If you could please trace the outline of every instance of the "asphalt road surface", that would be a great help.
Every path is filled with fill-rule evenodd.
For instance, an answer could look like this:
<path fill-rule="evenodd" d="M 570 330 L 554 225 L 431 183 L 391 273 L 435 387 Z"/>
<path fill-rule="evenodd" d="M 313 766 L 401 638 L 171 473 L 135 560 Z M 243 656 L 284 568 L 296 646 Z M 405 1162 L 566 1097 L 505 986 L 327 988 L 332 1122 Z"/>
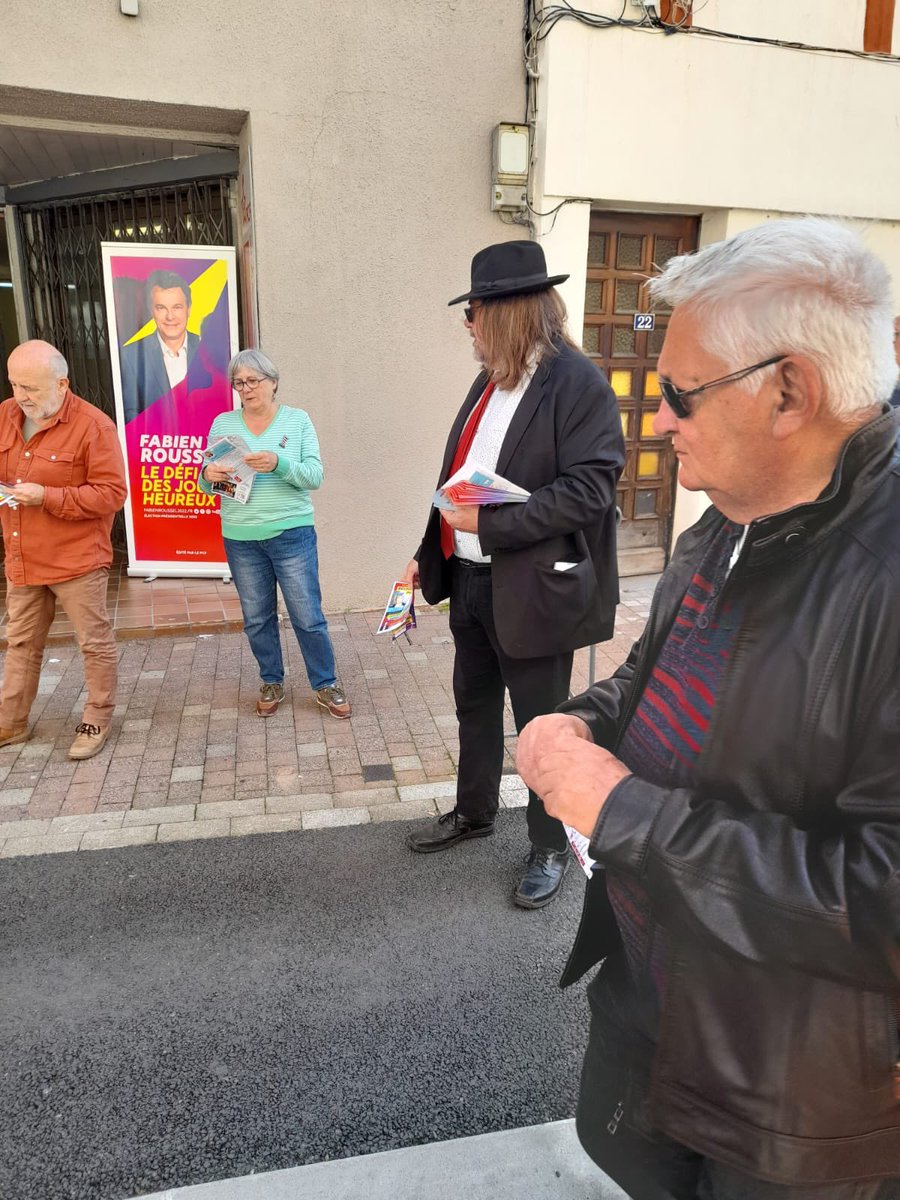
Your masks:
<path fill-rule="evenodd" d="M 588 1015 L 581 985 L 561 994 L 556 985 L 580 914 L 584 878 L 573 864 L 558 902 L 539 912 L 517 910 L 510 899 L 528 845 L 523 812 L 501 813 L 497 835 L 437 855 L 415 856 L 404 846 L 405 823 L 4 860 L 0 867 L 0 1190 L 3 1200 L 113 1200 L 178 1186 L 572 1117 Z"/>

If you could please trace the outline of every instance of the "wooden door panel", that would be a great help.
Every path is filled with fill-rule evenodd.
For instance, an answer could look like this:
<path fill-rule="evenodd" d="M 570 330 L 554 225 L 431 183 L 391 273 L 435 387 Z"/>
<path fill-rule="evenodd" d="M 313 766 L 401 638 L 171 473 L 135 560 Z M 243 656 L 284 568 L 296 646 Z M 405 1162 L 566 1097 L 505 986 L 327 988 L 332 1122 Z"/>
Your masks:
<path fill-rule="evenodd" d="M 670 310 L 656 308 L 653 330 L 634 330 L 634 313 L 649 311 L 645 284 L 672 257 L 696 249 L 699 223 L 696 218 L 679 216 L 593 212 L 590 220 L 583 340 L 584 350 L 606 374 L 617 396 L 626 444 L 626 462 L 618 493 L 623 516 L 619 531 L 619 569 L 622 576 L 662 570 L 668 556 L 675 483 L 676 465 L 668 438 L 655 438 L 651 424 L 660 400 L 656 364 L 664 338 Z"/>

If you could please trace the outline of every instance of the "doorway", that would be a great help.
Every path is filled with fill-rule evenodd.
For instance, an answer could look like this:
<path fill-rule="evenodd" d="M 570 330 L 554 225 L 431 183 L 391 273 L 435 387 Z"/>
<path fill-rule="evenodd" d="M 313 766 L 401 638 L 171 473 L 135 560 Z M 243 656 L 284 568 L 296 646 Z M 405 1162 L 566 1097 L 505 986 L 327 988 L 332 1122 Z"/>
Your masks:
<path fill-rule="evenodd" d="M 11 393 L 7 372 L 7 359 L 12 350 L 19 344 L 18 323 L 17 318 L 5 217 L 2 209 L 0 209 L 0 400 L 7 398 Z"/>
<path fill-rule="evenodd" d="M 664 215 L 593 212 L 590 221 L 583 341 L 584 350 L 606 375 L 617 397 L 626 447 L 626 460 L 617 495 L 623 518 L 618 533 L 619 574 L 625 576 L 661 572 L 668 558 L 677 466 L 668 439 L 654 436 L 652 422 L 661 400 L 656 367 L 670 313 L 662 308 L 649 315 L 645 284 L 672 257 L 697 249 L 699 218 Z"/>

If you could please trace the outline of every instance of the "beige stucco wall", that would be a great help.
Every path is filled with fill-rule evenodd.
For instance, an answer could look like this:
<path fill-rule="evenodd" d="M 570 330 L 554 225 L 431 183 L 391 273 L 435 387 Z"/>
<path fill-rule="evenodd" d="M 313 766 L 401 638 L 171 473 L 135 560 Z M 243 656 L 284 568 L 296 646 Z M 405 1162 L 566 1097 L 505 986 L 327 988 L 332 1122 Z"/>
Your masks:
<path fill-rule="evenodd" d="M 39 6 L 12 5 L 4 12 L 0 88 L 0 114 L 4 86 L 112 98 L 102 109 L 102 120 L 135 124 L 145 101 L 170 104 L 169 128 L 201 133 L 211 128 L 235 129 L 235 120 L 203 112 L 217 108 L 250 115 L 261 343 L 281 368 L 283 397 L 311 412 L 323 447 L 327 480 L 316 501 L 323 591 L 328 610 L 378 605 L 414 550 L 424 527 L 448 426 L 476 370 L 459 312 L 445 302 L 466 289 L 471 255 L 486 243 L 524 234 L 489 212 L 490 132 L 497 121 L 522 119 L 521 0 L 356 0 L 241 3 L 237 0 L 142 0 L 138 19 L 122 17 L 115 4 L 74 6 L 61 0 L 47 0 Z M 63 120 L 74 111 L 63 95 L 56 116 Z"/>
<path fill-rule="evenodd" d="M 596 30 L 565 19 L 556 25 L 542 44 L 540 120 L 546 125 L 542 186 L 546 195 L 581 196 L 617 203 L 688 205 L 702 211 L 713 207 L 844 214 L 877 219 L 900 219 L 900 141 L 897 63 L 812 53 L 701 37 L 614 29 Z M 698 25 L 862 50 L 865 0 L 762 0 L 711 0 L 698 11 Z M 598 1 L 587 6 L 612 17 L 621 11 L 620 0 Z"/>
<path fill-rule="evenodd" d="M 538 223 L 540 237 L 555 268 L 574 272 L 566 288 L 572 334 L 581 336 L 589 215 L 593 208 L 692 213 L 701 217 L 700 245 L 706 245 L 773 217 L 817 213 L 847 218 L 888 265 L 895 282 L 895 305 L 900 307 L 900 66 L 870 58 L 846 58 L 664 33 L 589 28 L 568 20 L 559 23 L 542 44 L 537 106 L 538 172 L 535 193 L 539 210 L 550 211 L 565 198 L 581 199 Z M 710 0 L 697 11 L 696 24 L 737 33 L 861 50 L 866 0 L 754 0 Z M 707 505 L 706 497 L 677 489 L 673 536 L 692 524 Z M 622 12 L 621 0 L 589 0 L 578 6 L 615 18 Z M 900 5 L 895 18 L 894 51 L 900 50 Z"/>

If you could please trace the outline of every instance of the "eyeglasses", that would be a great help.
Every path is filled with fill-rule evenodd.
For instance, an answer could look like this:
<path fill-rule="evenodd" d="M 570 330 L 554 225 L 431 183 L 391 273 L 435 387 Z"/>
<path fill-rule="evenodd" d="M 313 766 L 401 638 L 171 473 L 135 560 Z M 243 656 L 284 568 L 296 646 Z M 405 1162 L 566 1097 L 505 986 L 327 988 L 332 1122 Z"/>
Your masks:
<path fill-rule="evenodd" d="M 692 389 L 684 390 L 679 389 L 669 380 L 663 377 L 659 378 L 660 391 L 667 404 L 677 418 L 684 419 L 691 417 L 693 407 L 685 402 L 689 399 L 726 383 L 739 381 L 756 371 L 784 360 L 788 355 L 780 354 Z"/>
<path fill-rule="evenodd" d="M 264 378 L 250 377 L 245 379 L 236 379 L 232 380 L 232 385 L 235 390 L 242 391 L 248 389 L 254 389 L 267 380 Z"/>
<path fill-rule="evenodd" d="M 475 313 L 484 305 L 480 304 L 476 306 L 466 306 L 463 311 L 464 311 L 465 320 L 470 324 L 473 322 Z"/>

